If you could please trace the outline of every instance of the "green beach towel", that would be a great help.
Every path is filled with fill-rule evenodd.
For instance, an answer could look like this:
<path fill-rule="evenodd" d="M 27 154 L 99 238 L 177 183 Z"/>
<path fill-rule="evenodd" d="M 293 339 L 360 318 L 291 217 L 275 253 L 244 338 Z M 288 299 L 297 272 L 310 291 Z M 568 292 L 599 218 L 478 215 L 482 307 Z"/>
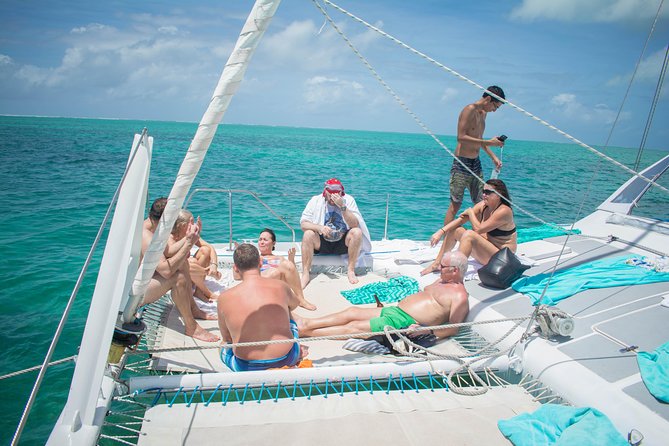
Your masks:
<path fill-rule="evenodd" d="M 639 352 L 637 356 L 637 360 L 642 379 L 647 388 L 652 395 L 659 400 L 665 403 L 669 403 L 669 342 L 665 343 L 652 352 Z"/>
<path fill-rule="evenodd" d="M 341 291 L 341 294 L 350 302 L 357 305 L 364 304 L 375 303 L 374 295 L 376 295 L 381 302 L 389 303 L 399 301 L 406 297 L 419 291 L 419 286 L 416 280 L 407 276 L 400 276 L 386 281 L 374 282 L 352 290 Z"/>
<path fill-rule="evenodd" d="M 628 442 L 615 428 L 607 416 L 593 408 L 578 408 L 563 406 L 555 404 L 545 404 L 532 413 L 524 413 L 510 419 L 498 421 L 498 427 L 502 434 L 516 446 L 554 445 L 559 446 L 598 446 L 602 445 L 613 446 L 629 446 Z"/>
<path fill-rule="evenodd" d="M 650 264 L 646 258 L 635 256 L 623 256 L 598 260 L 582 264 L 575 267 L 557 271 L 550 280 L 550 284 L 541 303 L 548 305 L 554 305 L 558 302 L 584 290 L 629 285 L 647 284 L 658 282 L 669 281 L 669 272 L 658 272 L 650 268 Z M 551 275 L 547 273 L 529 277 L 523 277 L 511 284 L 514 290 L 529 296 L 535 306 L 539 304 L 539 299 Z"/>

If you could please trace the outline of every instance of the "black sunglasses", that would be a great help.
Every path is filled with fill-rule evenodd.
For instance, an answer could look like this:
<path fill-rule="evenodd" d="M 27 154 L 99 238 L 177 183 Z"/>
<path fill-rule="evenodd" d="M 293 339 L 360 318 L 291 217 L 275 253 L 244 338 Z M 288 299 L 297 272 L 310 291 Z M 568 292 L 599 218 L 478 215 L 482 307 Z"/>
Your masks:
<path fill-rule="evenodd" d="M 483 189 L 482 194 L 483 192 L 483 195 L 495 194 L 496 192 L 495 190 L 489 189 Z"/>

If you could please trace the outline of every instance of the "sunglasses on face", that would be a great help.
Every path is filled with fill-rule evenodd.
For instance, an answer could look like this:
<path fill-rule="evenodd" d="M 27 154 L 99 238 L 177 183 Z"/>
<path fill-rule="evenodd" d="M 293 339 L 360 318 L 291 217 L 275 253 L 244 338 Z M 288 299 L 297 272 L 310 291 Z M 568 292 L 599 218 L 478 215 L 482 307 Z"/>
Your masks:
<path fill-rule="evenodd" d="M 483 189 L 482 193 L 485 195 L 495 194 L 495 190 L 491 189 Z"/>
<path fill-rule="evenodd" d="M 454 266 L 445 266 L 440 264 L 440 270 L 455 271 L 455 269 L 458 267 Z"/>

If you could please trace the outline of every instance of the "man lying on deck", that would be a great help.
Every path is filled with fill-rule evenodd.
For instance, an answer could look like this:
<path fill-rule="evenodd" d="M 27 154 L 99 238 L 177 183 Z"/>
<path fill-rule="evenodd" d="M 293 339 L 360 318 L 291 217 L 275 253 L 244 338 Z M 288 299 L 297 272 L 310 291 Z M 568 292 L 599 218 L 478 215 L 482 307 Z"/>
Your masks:
<path fill-rule="evenodd" d="M 468 295 L 463 284 L 464 275 L 467 269 L 467 258 L 461 253 L 456 251 L 444 254 L 440 262 L 441 273 L 439 279 L 430 285 L 426 286 L 424 290 L 406 297 L 395 306 L 389 306 L 381 308 L 368 308 L 350 307 L 343 311 L 318 318 L 296 318 L 300 336 L 306 337 L 373 332 L 382 332 L 386 324 L 396 329 L 402 329 L 414 325 L 431 326 L 462 322 L 469 312 Z M 433 331 L 438 338 L 456 335 L 458 328 L 445 328 Z"/>
<path fill-rule="evenodd" d="M 233 253 L 233 270 L 234 278 L 243 282 L 220 294 L 218 301 L 219 326 L 224 341 L 231 343 L 238 343 L 299 338 L 297 327 L 291 317 L 291 311 L 298 307 L 299 301 L 289 286 L 281 280 L 262 277 L 260 271 L 262 263 L 259 252 L 255 246 L 246 243 L 238 246 Z M 243 347 L 225 348 L 221 349 L 221 360 L 233 371 L 263 370 L 296 365 L 306 354 L 306 347 L 301 347 L 297 342 Z"/>

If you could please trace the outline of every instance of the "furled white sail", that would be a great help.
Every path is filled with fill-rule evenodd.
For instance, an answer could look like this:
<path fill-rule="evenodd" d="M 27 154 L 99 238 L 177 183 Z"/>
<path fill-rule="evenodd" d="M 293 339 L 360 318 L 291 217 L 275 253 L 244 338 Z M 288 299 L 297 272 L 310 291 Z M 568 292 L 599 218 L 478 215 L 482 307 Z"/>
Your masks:
<path fill-rule="evenodd" d="M 253 7 L 239 37 L 231 56 L 225 66 L 212 98 L 183 161 L 172 189 L 162 218 L 133 283 L 131 297 L 125 306 L 124 321 L 131 320 L 157 266 L 178 213 L 201 165 L 219 124 L 239 86 L 254 52 L 281 0 L 257 0 Z M 107 364 L 107 351 L 100 351 L 100 346 L 109 345 L 117 315 L 110 305 L 112 300 L 118 305 L 122 304 L 119 290 L 113 299 L 109 299 L 108 293 L 98 293 L 94 295 L 88 320 L 72 382 L 68 400 L 47 444 L 95 445 L 105 414 L 114 392 L 114 380 L 104 375 Z M 122 225 L 130 231 L 138 229 L 141 238 L 142 206 L 138 206 L 139 214 L 134 219 L 125 219 Z M 133 192 L 144 203 L 146 191 L 137 186 Z M 127 255 L 126 260 L 115 258 L 117 267 L 128 268 Z M 89 333 L 95 330 L 103 335 L 107 342 L 101 341 L 100 336 L 96 338 Z M 115 283 L 122 279 L 117 276 L 107 274 L 107 278 Z M 127 289 L 127 281 L 125 286 L 119 286 L 114 289 Z M 98 284 L 96 288 L 113 288 Z M 83 348 L 93 344 L 95 348 Z M 130 175 L 139 179 L 140 175 Z"/>
<path fill-rule="evenodd" d="M 133 286 L 132 297 L 124 312 L 124 321 L 131 321 L 138 305 L 153 275 L 179 211 L 201 166 L 217 128 L 242 80 L 250 60 L 260 40 L 279 5 L 280 1 L 258 0 L 251 11 L 233 51 L 227 62 L 209 105 L 199 125 L 196 133 L 181 166 L 170 194 L 161 220 L 144 257 L 142 266 L 139 270 Z"/>

